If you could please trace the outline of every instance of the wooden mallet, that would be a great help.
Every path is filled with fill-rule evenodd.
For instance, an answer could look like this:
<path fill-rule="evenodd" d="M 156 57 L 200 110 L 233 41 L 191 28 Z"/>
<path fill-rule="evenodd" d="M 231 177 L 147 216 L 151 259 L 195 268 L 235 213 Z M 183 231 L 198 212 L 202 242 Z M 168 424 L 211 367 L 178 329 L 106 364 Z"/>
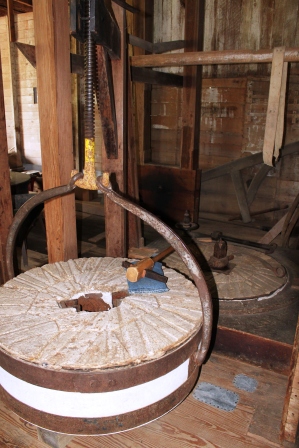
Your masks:
<path fill-rule="evenodd" d="M 173 252 L 174 251 L 173 247 L 170 246 L 155 256 L 150 258 L 146 258 L 141 260 L 132 266 L 130 266 L 127 270 L 126 275 L 127 279 L 131 282 L 136 282 L 142 278 L 146 276 L 146 271 L 148 270 L 152 270 L 155 262 L 160 260 L 162 259 L 167 255 Z"/>

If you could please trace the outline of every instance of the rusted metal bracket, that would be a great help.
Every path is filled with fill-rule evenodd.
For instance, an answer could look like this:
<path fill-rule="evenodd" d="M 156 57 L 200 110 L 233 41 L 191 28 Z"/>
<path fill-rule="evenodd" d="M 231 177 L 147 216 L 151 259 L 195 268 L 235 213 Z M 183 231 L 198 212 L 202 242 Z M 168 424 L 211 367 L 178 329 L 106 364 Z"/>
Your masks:
<path fill-rule="evenodd" d="M 173 247 L 189 270 L 196 286 L 198 290 L 202 308 L 203 316 L 203 332 L 202 341 L 195 356 L 195 362 L 200 366 L 204 360 L 208 350 L 211 338 L 212 326 L 212 300 L 202 271 L 193 255 L 184 243 L 174 231 L 164 223 L 148 211 L 116 193 L 111 187 L 108 174 L 104 172 L 103 177 L 97 177 L 97 184 L 99 189 L 112 201 L 143 220 L 163 236 L 168 243 Z"/>
<path fill-rule="evenodd" d="M 33 208 L 42 203 L 48 200 L 58 196 L 62 196 L 68 194 L 72 192 L 76 186 L 75 182 L 83 177 L 83 173 L 78 173 L 71 178 L 70 182 L 66 185 L 53 188 L 44 191 L 40 193 L 35 195 L 21 206 L 17 212 L 14 217 L 8 233 L 6 248 L 6 263 L 8 275 L 8 278 L 11 279 L 15 276 L 14 269 L 13 261 L 14 249 L 18 232 L 23 222 Z"/>

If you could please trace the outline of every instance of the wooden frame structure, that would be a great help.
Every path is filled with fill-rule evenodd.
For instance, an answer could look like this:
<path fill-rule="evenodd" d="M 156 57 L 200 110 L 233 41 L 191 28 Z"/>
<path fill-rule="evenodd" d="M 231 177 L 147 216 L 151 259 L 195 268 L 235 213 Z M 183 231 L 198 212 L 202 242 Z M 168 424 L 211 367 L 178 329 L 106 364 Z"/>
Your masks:
<path fill-rule="evenodd" d="M 130 62 L 132 67 L 146 68 L 150 67 L 193 66 L 212 64 L 230 64 L 271 63 L 276 64 L 276 49 L 272 50 L 265 50 L 251 51 L 245 50 L 197 52 L 188 52 L 176 54 L 156 54 L 132 56 Z M 271 86 L 276 85 L 277 92 L 270 89 L 268 112 L 275 108 L 275 118 L 269 117 L 265 137 L 267 137 L 271 128 L 276 134 L 272 140 L 273 146 L 272 152 L 273 156 L 267 154 L 268 161 L 273 157 L 277 156 L 277 146 L 276 142 L 280 140 L 282 135 L 282 123 L 283 119 L 282 104 L 284 104 L 285 86 L 285 82 L 279 82 L 279 79 L 285 78 L 287 69 L 285 65 L 289 62 L 299 62 L 299 48 L 285 48 L 282 64 L 283 73 L 273 68 L 271 74 Z M 299 405 L 298 394 L 298 368 L 299 364 L 298 355 L 298 342 L 299 322 L 297 326 L 289 374 L 289 380 L 287 394 L 285 400 L 284 408 L 281 425 L 281 440 L 287 440 L 294 443 L 296 438 L 299 425 L 299 414 L 297 411 Z M 260 171 L 250 191 L 246 192 L 244 186 L 240 171 L 239 169 L 232 171 L 231 175 L 235 188 L 242 217 L 244 222 L 249 222 L 251 219 L 248 205 L 252 202 L 255 193 L 261 182 L 268 170 L 269 166 L 265 165 Z M 280 115 L 281 122 L 277 122 L 278 115 Z M 209 175 L 218 169 L 211 169 Z M 262 157 L 260 153 L 251 157 L 257 156 Z M 206 179 L 209 179 L 207 171 Z"/>
<path fill-rule="evenodd" d="M 69 180 L 73 162 L 72 155 L 70 116 L 69 53 L 67 0 L 59 1 L 59 9 L 55 0 L 45 0 L 34 2 L 34 16 L 39 18 L 35 20 L 36 50 L 40 111 L 42 150 L 42 155 L 44 162 L 44 174 L 45 189 L 65 183 Z M 200 52 L 194 51 L 177 54 L 156 54 L 132 56 L 130 62 L 132 67 L 197 66 L 207 64 L 223 64 L 268 63 L 272 62 L 273 52 L 269 50 L 248 51 L 244 50 L 229 51 Z M 65 260 L 77 257 L 77 245 L 76 240 L 74 198 L 69 197 L 53 201 L 45 206 L 46 215 L 49 261 Z M 7 174 L 9 170 L 5 169 L 2 182 L 4 194 L 1 198 L 1 214 L 5 209 L 5 221 L 1 217 L 0 236 L 0 262 L 3 261 L 3 247 L 6 232 L 12 217 L 9 180 Z M 123 182 L 124 158 L 114 164 L 106 162 L 105 169 L 112 170 L 117 173 L 117 179 L 121 189 L 125 188 Z M 4 116 L 3 94 L 0 82 L 0 137 L 2 142 L 6 142 L 6 136 Z M 297 353 L 299 345 L 294 345 L 293 370 L 289 386 L 290 395 L 296 389 L 294 382 L 298 379 L 294 372 L 298 367 Z M 299 62 L 299 48 L 290 48 L 285 50 L 284 62 Z M 0 160 L 3 167 L 8 168 L 7 159 L 7 146 L 1 144 Z M 119 114 L 119 119 L 121 123 L 124 104 L 122 94 L 117 107 Z M 291 399 L 289 394 L 284 414 L 288 415 L 288 402 L 294 404 L 294 400 L 298 400 L 297 395 Z M 120 246 L 122 255 L 125 249 L 125 234 L 122 233 Z M 298 419 L 292 425 L 292 438 L 295 433 L 298 425 Z M 106 209 L 107 216 L 114 214 L 114 210 L 108 205 Z M 121 69 L 118 79 L 124 80 L 126 72 Z M 124 221 L 122 216 L 116 222 L 124 229 Z M 111 254 L 118 257 L 118 253 L 111 247 Z M 2 275 L 5 280 L 5 274 L 2 267 Z M 55 20 L 50 21 L 53 13 Z M 43 76 L 46 69 L 48 76 Z M 190 160 L 185 163 L 190 167 Z M 282 438 L 286 433 L 282 431 Z M 125 124 L 123 130 L 125 135 Z"/>
<path fill-rule="evenodd" d="M 68 0 L 58 2 L 54 0 L 46 0 L 41 2 L 34 2 L 33 13 L 35 30 L 37 74 L 39 102 L 40 131 L 43 168 L 43 176 L 44 190 L 68 183 L 73 165 L 72 143 L 71 88 L 69 55 L 70 55 L 69 37 Z M 67 197 L 58 198 L 45 204 L 45 210 L 48 254 L 49 262 L 63 261 L 77 257 L 77 243 L 74 194 Z"/>
<path fill-rule="evenodd" d="M 0 284 L 2 284 L 8 280 L 5 259 L 6 261 L 6 244 L 9 228 L 11 224 L 13 216 L 12 203 L 10 184 L 10 174 L 8 156 L 7 136 L 6 129 L 3 84 L 1 62 L 1 56 L 0 59 L 0 164 L 2 172 L 0 183 L 0 188 L 1 192 L 0 199 Z"/>

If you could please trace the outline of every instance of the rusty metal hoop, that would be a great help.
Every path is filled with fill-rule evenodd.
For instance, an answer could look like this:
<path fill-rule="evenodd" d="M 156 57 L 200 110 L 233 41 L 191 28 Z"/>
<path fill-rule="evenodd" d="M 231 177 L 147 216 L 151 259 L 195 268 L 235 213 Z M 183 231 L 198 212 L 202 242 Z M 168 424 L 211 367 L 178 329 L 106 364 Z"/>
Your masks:
<path fill-rule="evenodd" d="M 99 182 L 98 187 L 108 198 L 145 221 L 163 236 L 177 252 L 190 271 L 198 291 L 203 315 L 203 325 L 183 344 L 159 358 L 133 366 L 115 369 L 85 371 L 81 370 L 54 370 L 16 358 L 0 350 L 0 368 L 3 381 L 0 388 L 0 397 L 16 414 L 38 426 L 47 428 L 52 431 L 84 435 L 97 435 L 121 432 L 149 422 L 168 412 L 180 403 L 190 392 L 198 376 L 199 368 L 207 353 L 211 336 L 212 324 L 212 301 L 201 270 L 193 256 L 180 238 L 166 225 L 152 214 L 114 192 L 111 187 L 107 188 Z M 15 217 L 9 235 L 9 256 L 8 265 L 11 278 L 14 276 L 12 258 L 17 232 L 28 213 L 37 205 L 46 200 L 69 193 L 74 189 L 76 180 L 84 175 L 79 173 L 73 177 L 68 185 L 45 191 L 27 201 Z M 113 394 L 113 405 L 108 416 L 105 406 L 98 407 L 107 395 Z M 72 404 L 61 410 L 58 405 L 67 392 Z M 128 405 L 116 413 L 115 409 L 119 410 L 119 404 L 123 393 L 130 398 Z M 148 392 L 153 382 L 159 393 L 154 400 Z M 88 408 L 77 406 L 78 396 L 83 399 L 84 405 L 88 404 Z M 38 398 L 41 390 L 48 398 L 40 403 Z M 165 393 L 165 380 L 169 386 Z M 96 410 L 93 402 L 94 396 L 96 400 Z M 19 392 L 15 393 L 15 383 Z M 28 391 L 32 391 L 28 400 Z M 147 393 L 140 393 L 141 389 Z M 54 402 L 54 409 L 50 406 Z"/>
<path fill-rule="evenodd" d="M 68 184 L 66 185 L 52 188 L 35 195 L 23 204 L 19 209 L 15 215 L 9 230 L 6 247 L 6 265 L 9 279 L 12 279 L 15 275 L 13 263 L 13 259 L 14 249 L 18 232 L 23 222 L 33 208 L 34 209 L 37 205 L 50 199 L 68 194 L 72 192 L 76 186 L 75 184 L 77 180 L 81 179 L 84 175 L 82 173 L 78 173 L 73 176 Z"/>
<path fill-rule="evenodd" d="M 111 185 L 106 188 L 101 181 L 102 177 L 98 177 L 97 182 L 98 188 L 112 201 L 138 217 L 147 223 L 164 237 L 171 246 L 175 249 L 190 272 L 199 293 L 203 315 L 203 334 L 202 341 L 196 355 L 195 360 L 198 365 L 202 364 L 209 348 L 212 329 L 212 300 L 204 277 L 202 271 L 193 255 L 184 243 L 173 230 L 151 213 L 140 206 L 126 199 L 113 191 Z"/>
<path fill-rule="evenodd" d="M 101 181 L 101 176 L 97 180 L 98 188 L 111 200 L 116 203 L 146 222 L 163 236 L 178 253 L 182 260 L 189 270 L 191 274 L 200 296 L 203 314 L 203 338 L 196 356 L 196 364 L 201 365 L 208 351 L 211 337 L 212 327 L 212 302 L 210 294 L 202 272 L 196 260 L 185 244 L 173 230 L 152 214 L 136 204 L 121 196 L 112 190 L 111 185 L 105 187 Z M 8 275 L 11 280 L 14 276 L 13 257 L 14 247 L 18 231 L 26 217 L 32 209 L 41 203 L 52 198 L 68 194 L 74 190 L 76 181 L 83 177 L 83 173 L 78 173 L 71 178 L 68 185 L 53 188 L 40 193 L 34 196 L 30 199 L 19 209 L 14 218 L 9 231 L 6 248 L 6 260 Z"/>

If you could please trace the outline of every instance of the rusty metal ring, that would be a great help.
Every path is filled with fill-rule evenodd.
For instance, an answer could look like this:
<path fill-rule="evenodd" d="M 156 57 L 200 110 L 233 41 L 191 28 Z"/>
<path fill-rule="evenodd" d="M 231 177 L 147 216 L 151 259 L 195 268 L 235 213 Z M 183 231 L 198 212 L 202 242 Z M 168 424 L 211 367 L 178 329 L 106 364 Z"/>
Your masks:
<path fill-rule="evenodd" d="M 65 195 L 71 193 L 74 189 L 76 187 L 75 182 L 84 176 L 82 173 L 78 173 L 72 177 L 67 185 L 52 188 L 44 191 L 35 195 L 23 204 L 16 213 L 11 224 L 8 235 L 6 247 L 6 265 L 9 279 L 11 279 L 15 276 L 13 262 L 13 257 L 15 244 L 18 232 L 24 220 L 28 215 L 30 211 L 43 202 L 56 197 Z"/>
<path fill-rule="evenodd" d="M 161 234 L 176 251 L 189 270 L 196 286 L 198 290 L 202 308 L 203 316 L 203 333 L 202 342 L 196 354 L 196 361 L 199 366 L 203 362 L 209 348 L 212 329 L 212 300 L 205 280 L 202 271 L 193 255 L 184 243 L 174 231 L 155 216 L 140 206 L 132 202 L 113 191 L 110 184 L 108 187 L 104 186 L 101 182 L 102 177 L 97 177 L 97 186 L 109 199 L 140 218 Z M 107 177 L 103 176 L 105 184 Z"/>

